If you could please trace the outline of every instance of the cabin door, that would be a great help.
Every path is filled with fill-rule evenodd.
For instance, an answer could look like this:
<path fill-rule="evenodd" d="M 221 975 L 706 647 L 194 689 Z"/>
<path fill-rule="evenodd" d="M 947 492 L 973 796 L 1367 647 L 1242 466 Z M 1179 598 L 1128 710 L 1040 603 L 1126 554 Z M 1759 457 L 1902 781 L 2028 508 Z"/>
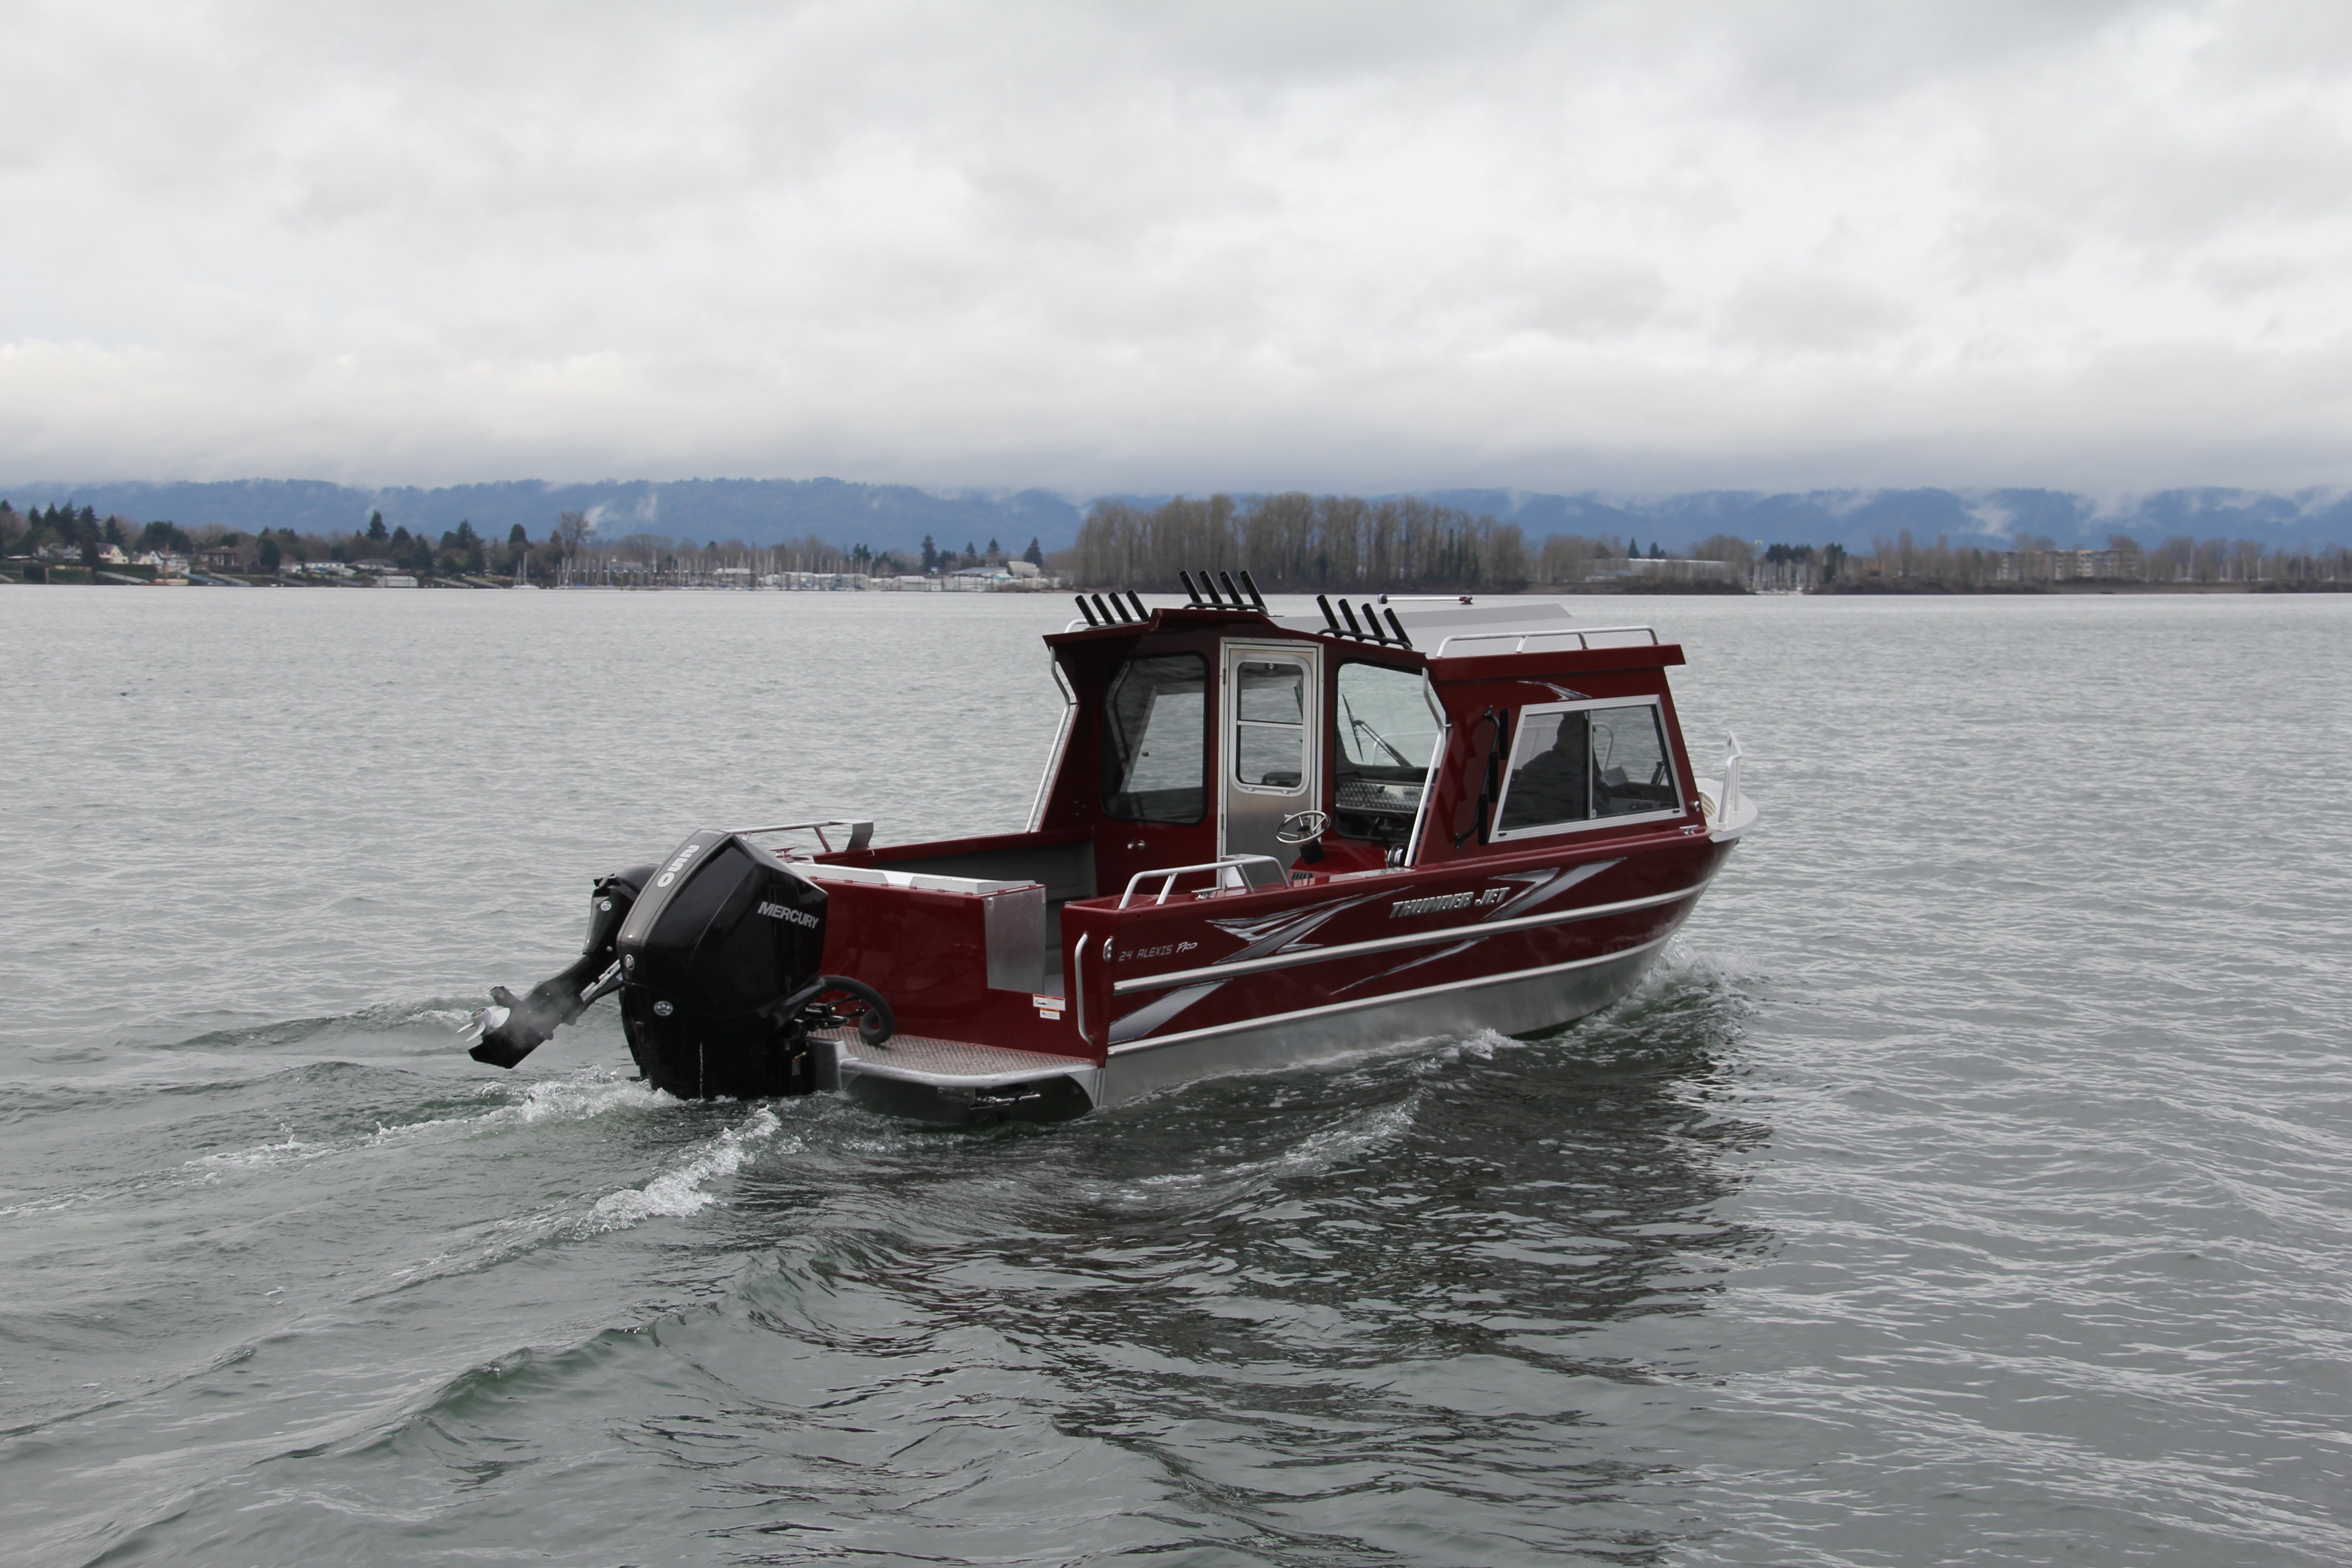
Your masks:
<path fill-rule="evenodd" d="M 1227 643 L 1223 651 L 1219 758 L 1219 854 L 1267 854 L 1286 866 L 1299 854 L 1297 847 L 1279 844 L 1275 836 L 1285 817 L 1314 808 L 1322 797 L 1319 707 L 1319 649 L 1295 644 L 1265 645 Z"/>

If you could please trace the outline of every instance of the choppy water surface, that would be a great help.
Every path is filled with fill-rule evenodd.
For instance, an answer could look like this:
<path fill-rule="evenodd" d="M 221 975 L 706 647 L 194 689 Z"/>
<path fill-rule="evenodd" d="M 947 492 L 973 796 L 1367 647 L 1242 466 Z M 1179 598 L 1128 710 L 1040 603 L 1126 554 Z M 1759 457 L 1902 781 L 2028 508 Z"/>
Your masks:
<path fill-rule="evenodd" d="M 944 1132 L 887 1122 L 830 1100 L 688 1106 L 632 1085 L 610 1004 L 509 1076 L 468 1062 L 450 1034 L 490 983 L 537 980 L 575 947 L 591 874 L 655 854 L 697 825 L 856 810 L 889 839 L 1018 826 L 1059 707 L 1034 639 L 1066 616 L 1057 600 L 0 589 L 0 655 L 11 689 L 0 759 L 0 1556 L 34 1563 L 2340 1563 L 2352 1559 L 2351 1069 L 2346 1062 L 2352 602 L 2269 598 L 1642 604 L 1692 657 L 1677 685 L 1695 746 L 1738 728 L 1766 816 L 1639 996 L 1541 1046 L 1466 1033 L 1296 1076 L 1215 1082 L 1060 1127 Z"/>

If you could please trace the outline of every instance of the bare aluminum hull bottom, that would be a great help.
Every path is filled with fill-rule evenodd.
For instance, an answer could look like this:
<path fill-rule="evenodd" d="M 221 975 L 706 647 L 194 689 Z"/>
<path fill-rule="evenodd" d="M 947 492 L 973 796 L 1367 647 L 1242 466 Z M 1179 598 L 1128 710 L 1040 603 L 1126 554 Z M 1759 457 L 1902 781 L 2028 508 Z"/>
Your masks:
<path fill-rule="evenodd" d="M 943 1125 L 1016 1119 L 1056 1120 L 1211 1077 L 1293 1068 L 1419 1037 L 1486 1030 L 1525 1037 L 1563 1027 L 1619 1000 L 1634 988 L 1668 941 L 1664 935 L 1640 946 L 1593 959 L 1389 995 L 1116 1047 L 1104 1068 L 1061 1058 L 932 1041 L 938 1051 L 863 1052 L 850 1040 L 829 1041 L 840 1054 L 825 1076 L 853 1098 L 886 1112 Z"/>
<path fill-rule="evenodd" d="M 1370 999 L 1364 1003 L 1273 1016 L 1245 1026 L 1115 1047 L 1105 1069 L 1100 1104 L 1118 1103 L 1211 1076 L 1287 1068 L 1417 1037 L 1487 1030 L 1509 1036 L 1536 1035 L 1566 1026 L 1614 1003 L 1633 989 L 1668 940 L 1664 935 L 1637 948 L 1562 965 Z"/>

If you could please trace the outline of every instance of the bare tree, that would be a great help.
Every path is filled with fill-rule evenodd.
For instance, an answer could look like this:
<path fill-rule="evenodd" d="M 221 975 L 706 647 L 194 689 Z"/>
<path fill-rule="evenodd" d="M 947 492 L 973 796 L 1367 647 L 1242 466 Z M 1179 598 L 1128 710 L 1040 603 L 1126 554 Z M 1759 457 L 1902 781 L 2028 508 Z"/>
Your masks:
<path fill-rule="evenodd" d="M 1741 582 L 1748 582 L 1756 562 L 1756 552 L 1748 542 L 1727 533 L 1716 533 L 1701 541 L 1692 551 L 1693 558 L 1722 562 L 1730 567 Z"/>

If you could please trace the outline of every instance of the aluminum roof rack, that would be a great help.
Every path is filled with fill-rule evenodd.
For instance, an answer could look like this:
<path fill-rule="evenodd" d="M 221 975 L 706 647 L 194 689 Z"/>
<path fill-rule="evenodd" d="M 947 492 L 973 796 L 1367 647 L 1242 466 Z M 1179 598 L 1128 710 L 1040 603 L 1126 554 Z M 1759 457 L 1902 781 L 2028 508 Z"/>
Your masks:
<path fill-rule="evenodd" d="M 1494 632 L 1449 635 L 1443 639 L 1432 658 L 1445 658 L 1448 648 L 1456 644 L 1511 640 L 1515 644 L 1511 649 L 1479 650 L 1486 657 L 1524 652 L 1529 640 L 1538 638 L 1572 637 L 1578 639 L 1580 648 L 1591 649 L 1593 637 L 1630 637 L 1638 635 L 1654 646 L 1659 642 L 1654 629 L 1647 625 L 1578 628 L 1563 628 L 1518 632 Z M 1480 657 L 1477 653 L 1458 657 Z M 1604 646 L 1629 646 L 1621 643 Z"/>

